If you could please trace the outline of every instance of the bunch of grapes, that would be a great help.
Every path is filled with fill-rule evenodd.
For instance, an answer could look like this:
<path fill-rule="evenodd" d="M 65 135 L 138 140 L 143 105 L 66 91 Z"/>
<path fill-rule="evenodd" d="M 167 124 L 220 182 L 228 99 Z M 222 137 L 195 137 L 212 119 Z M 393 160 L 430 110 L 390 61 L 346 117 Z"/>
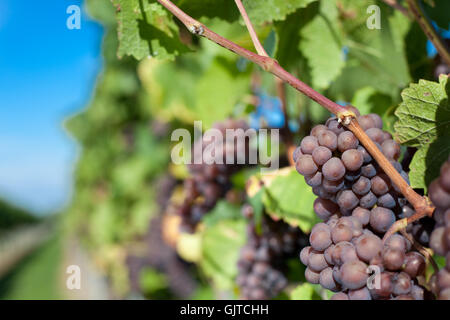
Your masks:
<path fill-rule="evenodd" d="M 291 226 L 281 221 L 275 221 L 263 214 L 260 230 L 257 228 L 254 222 L 249 223 L 247 231 L 247 244 L 241 249 L 238 264 L 238 274 L 236 282 L 240 289 L 241 298 L 248 299 L 266 300 L 277 296 L 286 286 L 288 282 L 286 277 L 283 272 L 286 267 L 286 259 L 295 258 L 302 247 L 307 244 L 307 237 L 297 228 Z M 244 215 L 250 219 L 253 214 L 252 206 L 244 205 L 242 210 Z"/>
<path fill-rule="evenodd" d="M 436 221 L 436 227 L 431 235 L 430 242 L 430 246 L 436 254 L 446 257 L 446 266 L 431 278 L 432 290 L 440 300 L 450 300 L 450 157 L 447 162 L 441 167 L 440 177 L 433 181 L 429 187 L 429 196 L 436 208 L 434 214 L 434 218 Z"/>
<path fill-rule="evenodd" d="M 397 234 L 393 235 L 383 244 L 382 238 L 394 222 L 404 214 L 402 209 L 407 203 L 397 188 L 372 158 L 351 131 L 340 125 L 336 118 L 330 118 L 325 125 L 314 126 L 309 137 L 305 137 L 293 155 L 297 171 L 304 176 L 307 183 L 318 197 L 314 203 L 314 211 L 324 221 L 314 226 L 310 235 L 310 246 L 303 249 L 300 256 L 301 261 L 307 266 L 305 276 L 308 281 L 335 292 L 333 299 L 423 299 L 425 290 L 417 284 L 417 277 L 423 273 L 426 265 L 425 259 L 420 253 L 413 251 L 412 244 L 404 237 Z M 400 147 L 392 138 L 390 134 L 382 130 L 382 120 L 377 114 L 358 116 L 358 123 L 407 182 L 408 175 L 397 161 L 400 155 Z M 370 273 L 376 273 L 372 278 Z"/>
<path fill-rule="evenodd" d="M 243 137 L 248 127 L 245 121 L 228 119 L 223 122 L 215 124 L 213 128 L 218 130 L 222 133 L 223 141 L 217 141 L 211 142 L 204 139 L 195 142 L 193 147 L 194 153 L 193 157 L 200 156 L 206 148 L 210 148 L 214 145 L 213 149 L 220 148 L 223 157 L 221 163 L 203 158 L 202 164 L 192 164 L 188 166 L 191 177 L 185 180 L 184 184 L 184 188 L 186 196 L 178 211 L 182 219 L 181 228 L 186 231 L 192 232 L 205 214 L 214 208 L 218 200 L 225 197 L 232 187 L 231 176 L 244 167 L 248 166 L 249 144 L 248 138 L 242 144 L 235 141 L 227 141 L 225 136 L 227 129 L 234 130 L 235 135 Z M 227 161 L 228 154 L 228 159 L 233 161 Z"/>

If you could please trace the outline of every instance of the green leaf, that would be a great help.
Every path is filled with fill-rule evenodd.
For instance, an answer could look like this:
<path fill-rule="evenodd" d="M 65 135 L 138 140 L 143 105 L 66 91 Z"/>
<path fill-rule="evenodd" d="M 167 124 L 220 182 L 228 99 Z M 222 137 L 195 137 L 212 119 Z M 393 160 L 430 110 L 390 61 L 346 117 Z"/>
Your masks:
<path fill-rule="evenodd" d="M 284 21 L 276 22 L 275 25 L 279 39 L 276 54 L 276 58 L 280 65 L 288 70 L 294 66 L 298 67 L 302 63 L 306 63 L 305 59 L 300 51 L 299 43 L 300 41 L 300 34 L 299 30 L 307 24 L 317 15 L 319 7 L 319 2 L 313 2 L 306 7 L 298 10 L 292 14 L 289 15 Z M 302 75 L 302 79 L 304 79 L 304 75 Z"/>
<path fill-rule="evenodd" d="M 308 64 L 311 70 L 312 81 L 313 87 L 321 89 L 327 88 L 334 79 L 339 75 L 345 64 L 344 57 L 342 51 L 342 39 L 337 28 L 338 24 L 338 11 L 334 2 L 328 1 L 322 1 L 320 4 L 320 14 L 316 15 L 306 26 L 301 29 L 300 33 L 301 37 L 300 46 L 301 51 L 308 61 Z"/>
<path fill-rule="evenodd" d="M 168 59 L 172 60 L 179 54 L 187 51 L 186 47 L 182 45 L 178 37 L 179 29 L 173 20 L 171 15 L 167 10 L 157 3 L 151 3 L 146 0 L 113 0 L 113 3 L 117 9 L 118 31 L 118 38 L 120 43 L 117 56 L 122 57 L 126 55 L 130 55 L 139 60 L 149 57 L 156 57 L 162 59 Z"/>
<path fill-rule="evenodd" d="M 450 153 L 450 132 L 449 134 L 441 136 L 430 144 L 420 148 L 415 154 L 410 165 L 410 170 L 409 177 L 412 188 L 421 188 L 426 191 L 429 184 L 440 175 L 440 169 L 442 165 L 447 159 Z"/>
<path fill-rule="evenodd" d="M 411 80 L 405 52 L 404 38 L 411 26 L 411 21 L 398 12 L 393 10 L 385 4 L 378 3 L 381 9 L 381 29 L 368 29 L 366 25 L 366 19 L 370 16 L 365 12 L 369 3 L 347 0 L 345 8 L 351 11 L 342 18 L 343 32 L 346 36 L 345 43 L 349 49 L 347 60 L 345 67 L 330 87 L 330 93 L 337 99 L 345 101 L 351 101 L 355 92 L 360 89 L 369 86 L 384 94 L 391 96 L 394 102 L 397 102 L 399 90 L 407 85 Z"/>
<path fill-rule="evenodd" d="M 216 205 L 213 210 L 207 213 L 202 220 L 208 228 L 214 225 L 223 220 L 227 220 L 238 219 L 242 218 L 241 212 L 239 207 L 228 202 L 224 200 L 220 200 Z"/>
<path fill-rule="evenodd" d="M 246 226 L 245 221 L 241 220 L 224 220 L 205 230 L 202 239 L 202 257 L 200 266 L 206 275 L 211 278 L 219 289 L 231 289 L 234 285 L 234 279 L 237 275 L 237 264 L 240 248 L 246 243 L 245 230 Z"/>
<path fill-rule="evenodd" d="M 259 25 L 265 22 L 270 22 L 280 20 L 284 20 L 288 14 L 295 12 L 297 9 L 306 7 L 310 3 L 317 0 L 243 0 L 243 4 L 246 9 L 248 13 L 249 17 L 253 24 Z"/>
<path fill-rule="evenodd" d="M 293 289 L 290 296 L 291 300 L 322 300 L 320 296 L 317 294 L 315 286 L 309 283 L 304 283 L 294 288 L 296 289 Z"/>
<path fill-rule="evenodd" d="M 266 210 L 270 215 L 283 220 L 292 225 L 299 226 L 305 232 L 309 232 L 314 225 L 320 220 L 313 210 L 313 205 L 315 197 L 310 188 L 305 182 L 303 177 L 293 168 L 290 167 L 273 172 L 262 177 L 265 186 L 262 198 Z"/>
<path fill-rule="evenodd" d="M 416 84 L 412 84 L 401 92 L 403 101 L 397 109 L 395 114 L 399 119 L 395 126 L 395 128 L 399 142 L 408 146 L 421 147 L 431 143 L 439 136 L 443 135 L 449 132 L 450 126 L 450 106 L 448 98 L 450 90 L 447 76 L 444 75 L 439 78 L 439 83 L 425 80 L 421 80 Z"/>
<path fill-rule="evenodd" d="M 430 182 L 436 178 L 439 174 L 440 167 L 447 158 L 450 152 L 450 104 L 448 98 L 450 90 L 449 82 L 447 76 L 443 75 L 439 78 L 439 83 L 425 80 L 421 80 L 416 84 L 412 84 L 402 92 L 403 101 L 394 113 L 399 119 L 395 124 L 396 137 L 403 144 L 419 148 L 410 165 L 410 178 L 411 186 L 415 188 L 422 188 L 426 190 Z"/>
<path fill-rule="evenodd" d="M 198 19 L 203 17 L 214 18 L 220 18 L 231 22 L 236 20 L 240 17 L 239 12 L 234 2 L 230 2 L 229 0 L 175 0 L 174 3 L 178 6 L 184 11 L 191 16 Z"/>

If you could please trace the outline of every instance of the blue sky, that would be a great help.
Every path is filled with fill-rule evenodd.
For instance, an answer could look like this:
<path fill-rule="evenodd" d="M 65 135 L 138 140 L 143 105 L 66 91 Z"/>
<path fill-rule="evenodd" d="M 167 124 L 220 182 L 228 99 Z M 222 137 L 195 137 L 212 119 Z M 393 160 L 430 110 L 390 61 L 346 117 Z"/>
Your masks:
<path fill-rule="evenodd" d="M 101 68 L 101 50 L 102 29 L 100 25 L 90 20 L 86 13 L 82 11 L 80 30 L 69 30 L 65 25 L 69 16 L 66 12 L 68 5 L 82 5 L 82 0 L 27 1 L 23 0 L 0 0 L 0 193 L 1 197 L 41 214 L 62 208 L 70 198 L 72 179 L 71 177 L 77 154 L 76 144 L 64 131 L 62 124 L 66 117 L 81 109 L 88 103 L 93 91 L 96 78 Z"/>

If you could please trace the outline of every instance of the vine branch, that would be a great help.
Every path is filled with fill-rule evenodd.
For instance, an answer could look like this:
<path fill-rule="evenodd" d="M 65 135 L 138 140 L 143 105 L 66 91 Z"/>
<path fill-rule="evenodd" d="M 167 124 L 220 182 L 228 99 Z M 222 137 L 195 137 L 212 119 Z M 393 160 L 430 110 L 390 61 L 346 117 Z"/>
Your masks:
<path fill-rule="evenodd" d="M 450 66 L 450 52 L 448 48 L 427 17 L 421 5 L 418 0 L 406 0 L 410 11 L 421 28 L 427 37 L 433 44 L 439 54 L 447 65 Z"/>
<path fill-rule="evenodd" d="M 240 56 L 249 60 L 260 66 L 264 70 L 270 72 L 300 92 L 316 102 L 337 116 L 340 121 L 353 132 L 362 144 L 375 159 L 380 166 L 405 197 L 413 206 L 416 212 L 415 217 L 418 219 L 425 216 L 430 216 L 434 213 L 434 208 L 428 200 L 415 192 L 406 182 L 359 125 L 354 112 L 349 109 L 334 102 L 313 89 L 303 82 L 281 67 L 275 59 L 257 54 L 250 51 L 217 34 L 202 24 L 185 13 L 169 0 L 158 0 L 158 2 L 175 15 L 192 33 L 206 38 L 235 53 Z M 402 223 L 397 225 L 401 227 L 396 232 L 404 227 Z"/>
<path fill-rule="evenodd" d="M 269 57 L 269 56 L 262 45 L 249 18 L 249 17 L 241 1 L 242 0 L 235 0 L 235 2 L 245 23 L 250 35 L 255 48 L 258 54 L 261 56 Z"/>

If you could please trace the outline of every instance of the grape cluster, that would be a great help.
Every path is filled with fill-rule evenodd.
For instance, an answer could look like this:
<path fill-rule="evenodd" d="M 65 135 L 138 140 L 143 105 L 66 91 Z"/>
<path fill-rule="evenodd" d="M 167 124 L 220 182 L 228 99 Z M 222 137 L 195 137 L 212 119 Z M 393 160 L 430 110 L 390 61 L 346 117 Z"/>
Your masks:
<path fill-rule="evenodd" d="M 304 248 L 300 255 L 301 262 L 307 266 L 305 273 L 306 280 L 337 293 L 331 299 L 367 300 L 372 299 L 423 299 L 425 290 L 417 284 L 417 277 L 423 273 L 426 265 L 425 259 L 420 253 L 413 251 L 412 244 L 404 237 L 397 234 L 393 235 L 383 244 L 382 237 L 391 226 L 403 213 L 402 209 L 407 203 L 397 188 L 372 158 L 355 136 L 334 118 L 330 118 L 325 125 L 318 125 L 313 128 L 309 136 L 305 137 L 293 155 L 297 171 L 304 176 L 306 182 L 318 197 L 314 203 L 314 211 L 324 221 L 313 227 L 310 236 L 310 246 Z M 377 114 L 358 116 L 358 123 L 407 182 L 409 177 L 397 161 L 400 155 L 400 147 L 392 138 L 390 134 L 382 130 L 382 120 Z"/>
<path fill-rule="evenodd" d="M 295 258 L 302 247 L 307 244 L 307 237 L 297 228 L 291 226 L 281 221 L 275 221 L 263 214 L 261 225 L 260 233 L 254 222 L 249 223 L 247 231 L 247 244 L 241 249 L 238 264 L 238 274 L 236 282 L 240 289 L 241 298 L 246 299 L 266 300 L 277 296 L 286 286 L 288 282 L 286 277 L 283 272 L 286 267 L 286 259 Z M 250 219 L 253 214 L 253 208 L 248 205 L 244 205 L 242 210 L 244 215 Z"/>
<path fill-rule="evenodd" d="M 184 181 L 185 199 L 181 206 L 179 207 L 178 212 L 182 219 L 181 228 L 185 231 L 192 232 L 200 221 L 204 214 L 213 209 L 218 200 L 226 196 L 232 187 L 231 176 L 244 167 L 248 165 L 248 156 L 250 148 L 248 139 L 242 144 L 226 140 L 225 135 L 227 129 L 238 130 L 234 132 L 238 135 L 242 134 L 249 128 L 245 121 L 229 119 L 216 124 L 212 127 L 223 134 L 223 141 L 214 141 L 214 150 L 217 147 L 221 148 L 223 157 L 222 163 L 214 163 L 208 164 L 210 159 L 203 158 L 202 164 L 192 164 L 188 166 L 191 176 Z M 207 148 L 211 148 L 211 142 L 203 138 L 195 142 L 193 148 L 194 152 L 193 157 L 197 156 Z M 232 163 L 227 163 L 227 156 L 233 159 Z"/>
<path fill-rule="evenodd" d="M 431 280 L 432 288 L 438 299 L 445 300 L 450 300 L 450 157 L 447 162 L 441 167 L 440 177 L 433 181 L 429 187 L 429 196 L 436 208 L 434 214 L 434 218 L 436 221 L 436 226 L 431 235 L 430 242 L 430 246 L 436 254 L 446 257 L 446 266 L 433 276 Z"/>

